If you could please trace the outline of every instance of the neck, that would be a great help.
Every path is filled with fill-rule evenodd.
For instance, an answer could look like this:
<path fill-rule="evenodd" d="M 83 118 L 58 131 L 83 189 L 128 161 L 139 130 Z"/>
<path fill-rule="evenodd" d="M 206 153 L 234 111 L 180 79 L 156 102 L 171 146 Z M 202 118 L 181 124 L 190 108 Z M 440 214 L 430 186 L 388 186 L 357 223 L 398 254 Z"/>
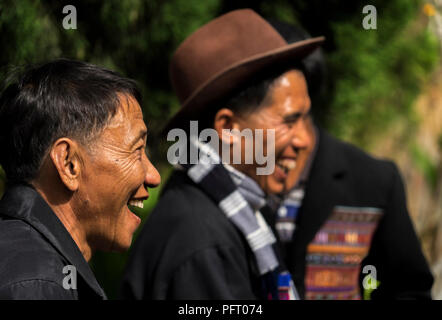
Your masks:
<path fill-rule="evenodd" d="M 68 199 L 65 197 L 58 198 L 55 202 L 54 195 L 48 197 L 46 192 L 45 193 L 43 188 L 38 184 L 33 184 L 39 194 L 41 195 L 69 233 L 74 241 L 81 252 L 86 261 L 90 260 L 92 256 L 92 249 L 90 245 L 87 240 L 86 231 L 81 226 L 81 224 L 76 215 L 71 203 L 72 197 Z"/>
<path fill-rule="evenodd" d="M 90 260 L 92 256 L 92 248 L 88 242 L 85 230 L 83 229 L 71 207 L 70 204 L 63 205 L 51 206 L 52 209 L 64 226 L 69 233 L 84 257 L 86 261 Z"/>

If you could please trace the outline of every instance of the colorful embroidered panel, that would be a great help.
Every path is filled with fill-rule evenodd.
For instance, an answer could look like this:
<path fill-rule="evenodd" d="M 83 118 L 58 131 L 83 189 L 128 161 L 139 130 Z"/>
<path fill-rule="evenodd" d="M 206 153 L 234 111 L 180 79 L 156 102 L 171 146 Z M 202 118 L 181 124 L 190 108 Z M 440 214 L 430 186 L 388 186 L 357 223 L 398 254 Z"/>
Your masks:
<path fill-rule="evenodd" d="M 373 234 L 383 213 L 379 208 L 336 206 L 329 218 L 317 233 L 307 249 L 306 262 L 306 273 L 305 282 L 306 290 L 305 299 L 312 300 L 330 299 L 337 300 L 360 300 L 359 278 L 361 263 L 368 253 Z"/>

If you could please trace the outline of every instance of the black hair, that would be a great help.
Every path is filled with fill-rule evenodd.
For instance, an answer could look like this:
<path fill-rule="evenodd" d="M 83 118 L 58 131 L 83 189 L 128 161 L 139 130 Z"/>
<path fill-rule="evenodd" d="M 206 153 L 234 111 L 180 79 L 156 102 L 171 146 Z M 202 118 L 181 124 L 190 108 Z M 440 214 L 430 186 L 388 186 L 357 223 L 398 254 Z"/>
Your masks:
<path fill-rule="evenodd" d="M 27 67 L 22 71 L 15 71 L 6 78 L 0 97 L 0 163 L 6 174 L 8 184 L 21 183 L 27 183 L 36 177 L 42 162 L 51 145 L 58 139 L 62 137 L 70 137 L 85 145 L 95 138 L 108 123 L 115 114 L 120 103 L 118 94 L 123 94 L 134 97 L 141 105 L 141 96 L 134 80 L 127 79 L 114 72 L 88 63 L 65 59 L 59 59 L 47 63 Z"/>

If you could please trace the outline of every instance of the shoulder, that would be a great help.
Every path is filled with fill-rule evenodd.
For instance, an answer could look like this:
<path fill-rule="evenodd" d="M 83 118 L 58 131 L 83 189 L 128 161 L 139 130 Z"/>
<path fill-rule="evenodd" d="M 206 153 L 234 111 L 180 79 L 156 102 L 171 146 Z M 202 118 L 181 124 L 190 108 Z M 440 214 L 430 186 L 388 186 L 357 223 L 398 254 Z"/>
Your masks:
<path fill-rule="evenodd" d="M 390 160 L 374 157 L 355 145 L 339 140 L 331 136 L 330 134 L 323 132 L 321 138 L 326 145 L 327 153 L 334 153 L 337 160 L 348 173 L 351 179 L 359 182 L 364 181 L 364 184 L 368 186 L 376 186 L 381 189 L 388 188 L 398 179 L 400 179 L 399 171 L 395 163 Z"/>
<path fill-rule="evenodd" d="M 66 295 L 67 291 L 63 289 L 62 283 L 64 275 L 63 270 L 64 266 L 63 259 L 58 253 L 43 237 L 43 236 L 29 225 L 21 220 L 11 219 L 2 219 L 0 222 L 0 255 L 2 258 L 0 261 L 0 268 L 2 271 L 0 277 L 0 294 L 16 296 L 19 299 L 26 299 L 26 292 L 37 294 L 47 294 L 56 293 L 57 296 Z"/>
<path fill-rule="evenodd" d="M 206 246 L 211 242 L 217 242 L 221 241 L 224 245 L 236 234 L 236 230 L 214 201 L 188 178 L 183 172 L 175 172 L 171 178 L 156 207 L 146 222 L 146 228 L 155 235 L 157 228 L 162 227 L 166 228 L 170 231 L 162 236 L 169 238 L 185 239 L 188 241 L 187 246 L 191 246 L 202 245 Z"/>

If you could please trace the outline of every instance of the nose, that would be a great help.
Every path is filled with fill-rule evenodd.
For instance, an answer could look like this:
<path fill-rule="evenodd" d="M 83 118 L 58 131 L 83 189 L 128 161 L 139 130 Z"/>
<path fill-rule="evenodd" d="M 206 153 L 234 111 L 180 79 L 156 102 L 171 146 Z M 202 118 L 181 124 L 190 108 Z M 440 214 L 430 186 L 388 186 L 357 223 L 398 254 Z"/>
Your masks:
<path fill-rule="evenodd" d="M 309 119 L 301 119 L 293 129 L 294 129 L 292 141 L 292 145 L 297 149 L 305 149 L 309 147 L 313 142 L 313 137 L 312 139 L 311 131 L 309 125 Z"/>
<path fill-rule="evenodd" d="M 143 156 L 145 165 L 146 172 L 144 180 L 144 184 L 146 188 L 154 188 L 158 186 L 161 182 L 161 177 L 159 173 L 152 163 L 150 161 L 146 155 Z"/>

